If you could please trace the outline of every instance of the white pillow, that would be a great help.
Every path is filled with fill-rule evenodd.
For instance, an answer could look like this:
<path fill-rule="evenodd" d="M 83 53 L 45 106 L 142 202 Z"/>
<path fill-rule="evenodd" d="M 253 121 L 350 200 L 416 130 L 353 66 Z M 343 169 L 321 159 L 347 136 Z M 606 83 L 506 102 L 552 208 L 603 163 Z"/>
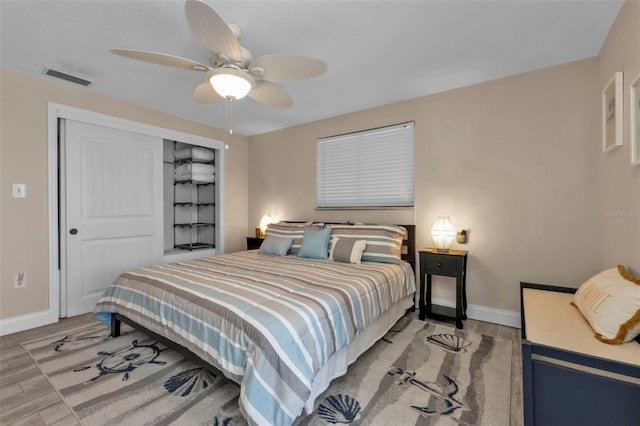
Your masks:
<path fill-rule="evenodd" d="M 640 332 L 640 280 L 628 274 L 623 265 L 617 265 L 619 267 L 606 270 L 585 281 L 576 292 L 574 298 L 574 303 L 591 326 L 595 333 L 595 337 L 602 342 L 612 344 L 619 344 L 633 340 Z"/>
<path fill-rule="evenodd" d="M 340 262 L 357 264 L 361 263 L 362 256 L 367 246 L 366 240 L 352 240 L 348 239 L 334 238 L 329 257 L 332 260 Z"/>

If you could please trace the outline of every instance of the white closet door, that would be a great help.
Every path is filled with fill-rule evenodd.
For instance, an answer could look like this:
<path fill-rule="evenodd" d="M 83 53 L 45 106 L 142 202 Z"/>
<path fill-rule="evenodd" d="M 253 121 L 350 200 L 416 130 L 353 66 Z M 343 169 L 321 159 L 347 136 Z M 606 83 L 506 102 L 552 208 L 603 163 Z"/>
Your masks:
<path fill-rule="evenodd" d="M 66 241 L 65 271 L 67 291 L 67 316 L 73 316 L 92 311 L 98 299 L 119 274 L 132 268 L 161 262 L 163 258 L 163 210 L 162 139 L 85 123 L 67 120 L 65 136 L 65 157 L 66 219 L 63 223 Z"/>

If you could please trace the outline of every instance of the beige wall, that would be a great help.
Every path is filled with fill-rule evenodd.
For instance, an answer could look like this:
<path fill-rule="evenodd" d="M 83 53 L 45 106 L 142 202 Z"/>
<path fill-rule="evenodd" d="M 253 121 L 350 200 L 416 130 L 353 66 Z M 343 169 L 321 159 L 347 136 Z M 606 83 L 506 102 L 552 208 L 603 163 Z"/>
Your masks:
<path fill-rule="evenodd" d="M 152 125 L 225 141 L 230 137 L 222 130 L 94 94 L 88 90 L 41 78 L 30 77 L 7 69 L 0 69 L 0 191 L 0 320 L 47 310 L 49 297 L 48 290 L 48 174 L 47 129 L 48 102 L 54 102 Z M 229 142 L 231 148 L 226 152 L 225 195 L 225 247 L 227 252 L 243 249 L 247 218 L 247 178 L 248 138 L 235 134 Z M 11 183 L 25 183 L 27 187 L 27 199 L 11 199 Z M 20 270 L 25 271 L 28 287 L 15 290 L 13 283 L 15 273 Z"/>
<path fill-rule="evenodd" d="M 602 154 L 601 135 L 599 139 L 600 145 L 594 146 L 595 170 L 597 177 L 597 205 L 600 255 L 599 262 L 600 269 L 620 264 L 630 267 L 636 276 L 640 276 L 640 166 L 630 167 L 631 131 L 630 84 L 640 71 L 640 1 L 627 1 L 614 24 L 600 53 L 599 59 L 598 87 L 601 91 L 616 71 L 624 71 L 624 145 L 613 152 Z M 600 114 L 596 119 L 598 126 L 598 136 L 602 131 Z"/>
<path fill-rule="evenodd" d="M 468 300 L 470 304 L 513 311 L 519 311 L 519 284 L 521 280 L 574 286 L 598 270 L 598 260 L 592 147 L 598 143 L 596 117 L 600 106 L 596 59 L 590 59 L 376 108 L 249 138 L 249 229 L 264 212 L 272 212 L 281 219 L 354 219 L 370 222 L 417 224 L 417 247 L 433 246 L 429 231 L 437 215 L 450 215 L 456 227 L 469 229 L 469 244 L 452 246 L 470 251 L 468 270 Z M 316 138 L 391 124 L 415 119 L 415 211 L 315 211 L 315 161 Z M 453 285 L 441 280 L 434 296 L 453 300 Z"/>
<path fill-rule="evenodd" d="M 428 232 L 437 215 L 450 215 L 457 227 L 469 229 L 469 244 L 453 247 L 469 250 L 468 297 L 470 304 L 513 311 L 519 311 L 518 283 L 522 280 L 576 287 L 587 278 L 605 268 L 624 263 L 635 275 L 640 275 L 640 166 L 630 167 L 630 135 L 629 84 L 640 71 L 640 1 L 626 1 L 598 57 L 320 121 L 250 138 L 249 161 L 249 231 L 264 213 L 271 212 L 281 219 L 361 220 L 368 222 L 417 224 L 418 247 L 433 245 Z M 415 210 L 345 211 L 315 211 L 315 138 L 408 121 L 416 121 Z M 601 90 L 614 72 L 620 70 L 625 72 L 624 109 L 624 147 L 608 154 L 601 154 Z M 451 285 L 440 281 L 434 296 L 453 300 Z"/>

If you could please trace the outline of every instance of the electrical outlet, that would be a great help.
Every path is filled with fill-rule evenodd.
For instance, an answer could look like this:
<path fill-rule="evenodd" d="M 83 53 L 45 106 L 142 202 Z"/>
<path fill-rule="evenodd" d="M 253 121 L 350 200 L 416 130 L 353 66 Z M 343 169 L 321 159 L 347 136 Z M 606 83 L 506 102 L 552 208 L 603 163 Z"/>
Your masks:
<path fill-rule="evenodd" d="M 21 271 L 15 274 L 15 288 L 22 288 L 26 287 L 26 280 L 25 275 L 23 271 Z"/>

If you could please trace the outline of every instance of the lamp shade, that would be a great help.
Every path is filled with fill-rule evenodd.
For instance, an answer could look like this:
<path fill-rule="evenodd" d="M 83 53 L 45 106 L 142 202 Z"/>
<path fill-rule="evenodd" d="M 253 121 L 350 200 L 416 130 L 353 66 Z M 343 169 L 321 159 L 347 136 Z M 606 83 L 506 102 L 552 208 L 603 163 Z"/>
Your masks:
<path fill-rule="evenodd" d="M 219 68 L 208 71 L 207 77 L 214 90 L 223 98 L 232 98 L 236 100 L 244 98 L 250 91 L 254 83 L 253 77 L 248 74 L 233 68 Z"/>
<path fill-rule="evenodd" d="M 433 226 L 431 230 L 431 235 L 433 239 L 435 245 L 437 249 L 443 251 L 448 250 L 456 237 L 456 230 L 448 216 L 438 216 L 436 221 Z"/>
<path fill-rule="evenodd" d="M 275 222 L 274 218 L 270 215 L 268 214 L 264 214 L 260 221 L 260 225 L 259 225 L 262 232 L 264 234 L 268 225 Z"/>

